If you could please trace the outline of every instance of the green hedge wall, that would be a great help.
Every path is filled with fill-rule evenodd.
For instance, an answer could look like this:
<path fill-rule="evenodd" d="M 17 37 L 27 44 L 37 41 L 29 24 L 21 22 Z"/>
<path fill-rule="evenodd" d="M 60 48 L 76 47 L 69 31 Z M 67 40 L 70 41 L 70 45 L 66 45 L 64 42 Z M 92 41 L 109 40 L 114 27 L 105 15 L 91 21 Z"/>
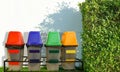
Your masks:
<path fill-rule="evenodd" d="M 85 72 L 120 72 L 120 0 L 87 0 L 83 3 L 80 3 L 79 6 L 82 13 L 83 32 L 82 36 L 83 40 L 82 44 L 83 50 L 83 56 L 84 66 Z"/>

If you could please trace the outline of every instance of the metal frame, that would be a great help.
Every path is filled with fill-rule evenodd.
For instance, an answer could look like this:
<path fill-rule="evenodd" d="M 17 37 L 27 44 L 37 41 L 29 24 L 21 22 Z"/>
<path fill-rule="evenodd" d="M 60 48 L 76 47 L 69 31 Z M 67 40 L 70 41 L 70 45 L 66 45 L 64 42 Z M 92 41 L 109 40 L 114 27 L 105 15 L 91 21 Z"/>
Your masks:
<path fill-rule="evenodd" d="M 8 59 L 4 60 L 4 72 L 18 72 L 18 71 L 8 71 L 8 69 L 6 69 L 6 62 L 29 62 L 27 56 L 23 56 L 23 58 L 26 60 L 23 60 L 23 61 L 8 61 Z M 84 72 L 84 68 L 83 68 L 83 61 L 79 59 L 76 58 L 76 61 L 59 61 L 59 63 L 62 63 L 62 62 L 79 62 L 82 63 L 82 69 L 79 69 Z M 28 66 L 28 64 L 23 64 L 23 66 Z M 41 62 L 46 62 L 47 63 L 48 61 L 40 61 L 40 64 Z M 46 57 L 41 57 L 43 58 L 46 59 Z M 41 66 L 46 66 L 46 65 L 41 65 Z M 22 71 L 22 72 L 26 72 L 26 71 Z M 19 72 L 21 72 L 20 70 Z M 28 71 L 27 71 L 28 72 Z M 37 72 L 38 72 L 38 71 Z"/>

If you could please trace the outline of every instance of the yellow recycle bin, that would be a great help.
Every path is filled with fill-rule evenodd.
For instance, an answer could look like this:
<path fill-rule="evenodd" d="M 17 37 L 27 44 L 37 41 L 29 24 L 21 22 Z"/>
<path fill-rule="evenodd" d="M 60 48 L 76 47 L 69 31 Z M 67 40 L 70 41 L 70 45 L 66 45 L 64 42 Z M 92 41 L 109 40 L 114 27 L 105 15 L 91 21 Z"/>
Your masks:
<path fill-rule="evenodd" d="M 76 35 L 76 33 L 72 31 L 67 31 L 69 32 L 64 32 L 62 35 L 62 42 L 61 40 L 62 44 L 62 48 L 61 55 L 62 57 L 60 58 L 64 61 L 68 61 L 68 62 L 64 62 L 62 63 L 62 67 L 65 69 L 75 69 L 75 61 L 74 63 L 76 56 L 76 49 L 78 45 Z M 69 62 L 69 61 L 70 61 L 71 62 Z"/>

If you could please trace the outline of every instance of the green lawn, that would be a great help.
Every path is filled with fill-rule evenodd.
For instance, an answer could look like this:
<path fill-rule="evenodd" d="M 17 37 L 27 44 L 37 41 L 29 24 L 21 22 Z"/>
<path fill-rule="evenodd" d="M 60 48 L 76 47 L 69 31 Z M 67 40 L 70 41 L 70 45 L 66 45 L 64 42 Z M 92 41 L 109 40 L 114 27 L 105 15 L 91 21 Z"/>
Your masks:
<path fill-rule="evenodd" d="M 80 69 L 70 70 L 65 70 L 61 68 L 60 67 L 59 71 L 47 71 L 47 68 L 46 67 L 42 67 L 40 70 L 40 72 L 84 72 L 79 70 Z M 26 67 L 22 67 L 24 68 L 20 71 L 24 72 L 28 72 L 28 68 Z M 3 72 L 3 67 L 0 67 L 0 72 Z M 9 72 L 10 72 L 10 71 L 9 70 Z M 13 71 L 12 70 L 12 72 L 13 72 Z"/>

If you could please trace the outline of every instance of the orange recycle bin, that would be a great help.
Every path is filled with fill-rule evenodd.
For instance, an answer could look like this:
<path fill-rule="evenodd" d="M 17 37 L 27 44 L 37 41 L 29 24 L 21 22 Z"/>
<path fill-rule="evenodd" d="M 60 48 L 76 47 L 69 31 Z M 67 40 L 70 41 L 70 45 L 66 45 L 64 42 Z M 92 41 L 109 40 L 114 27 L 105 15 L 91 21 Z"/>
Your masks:
<path fill-rule="evenodd" d="M 7 41 L 5 45 L 6 49 L 7 47 L 8 56 L 8 60 L 11 61 L 22 61 L 23 59 L 24 45 L 23 37 L 22 36 L 21 32 L 15 31 L 10 31 L 8 35 Z M 16 71 L 21 70 L 22 66 L 22 63 L 18 62 L 10 62 L 8 63 L 9 67 L 9 70 Z"/>
<path fill-rule="evenodd" d="M 61 56 L 63 57 L 61 57 L 63 61 L 67 61 L 69 62 L 64 62 L 62 63 L 62 67 L 65 69 L 75 69 L 75 61 L 74 63 L 76 56 L 76 49 L 78 45 L 76 35 L 76 33 L 72 31 L 67 31 L 69 32 L 64 32 L 62 35 L 62 42 L 61 40 L 62 44 L 62 49 Z"/>

